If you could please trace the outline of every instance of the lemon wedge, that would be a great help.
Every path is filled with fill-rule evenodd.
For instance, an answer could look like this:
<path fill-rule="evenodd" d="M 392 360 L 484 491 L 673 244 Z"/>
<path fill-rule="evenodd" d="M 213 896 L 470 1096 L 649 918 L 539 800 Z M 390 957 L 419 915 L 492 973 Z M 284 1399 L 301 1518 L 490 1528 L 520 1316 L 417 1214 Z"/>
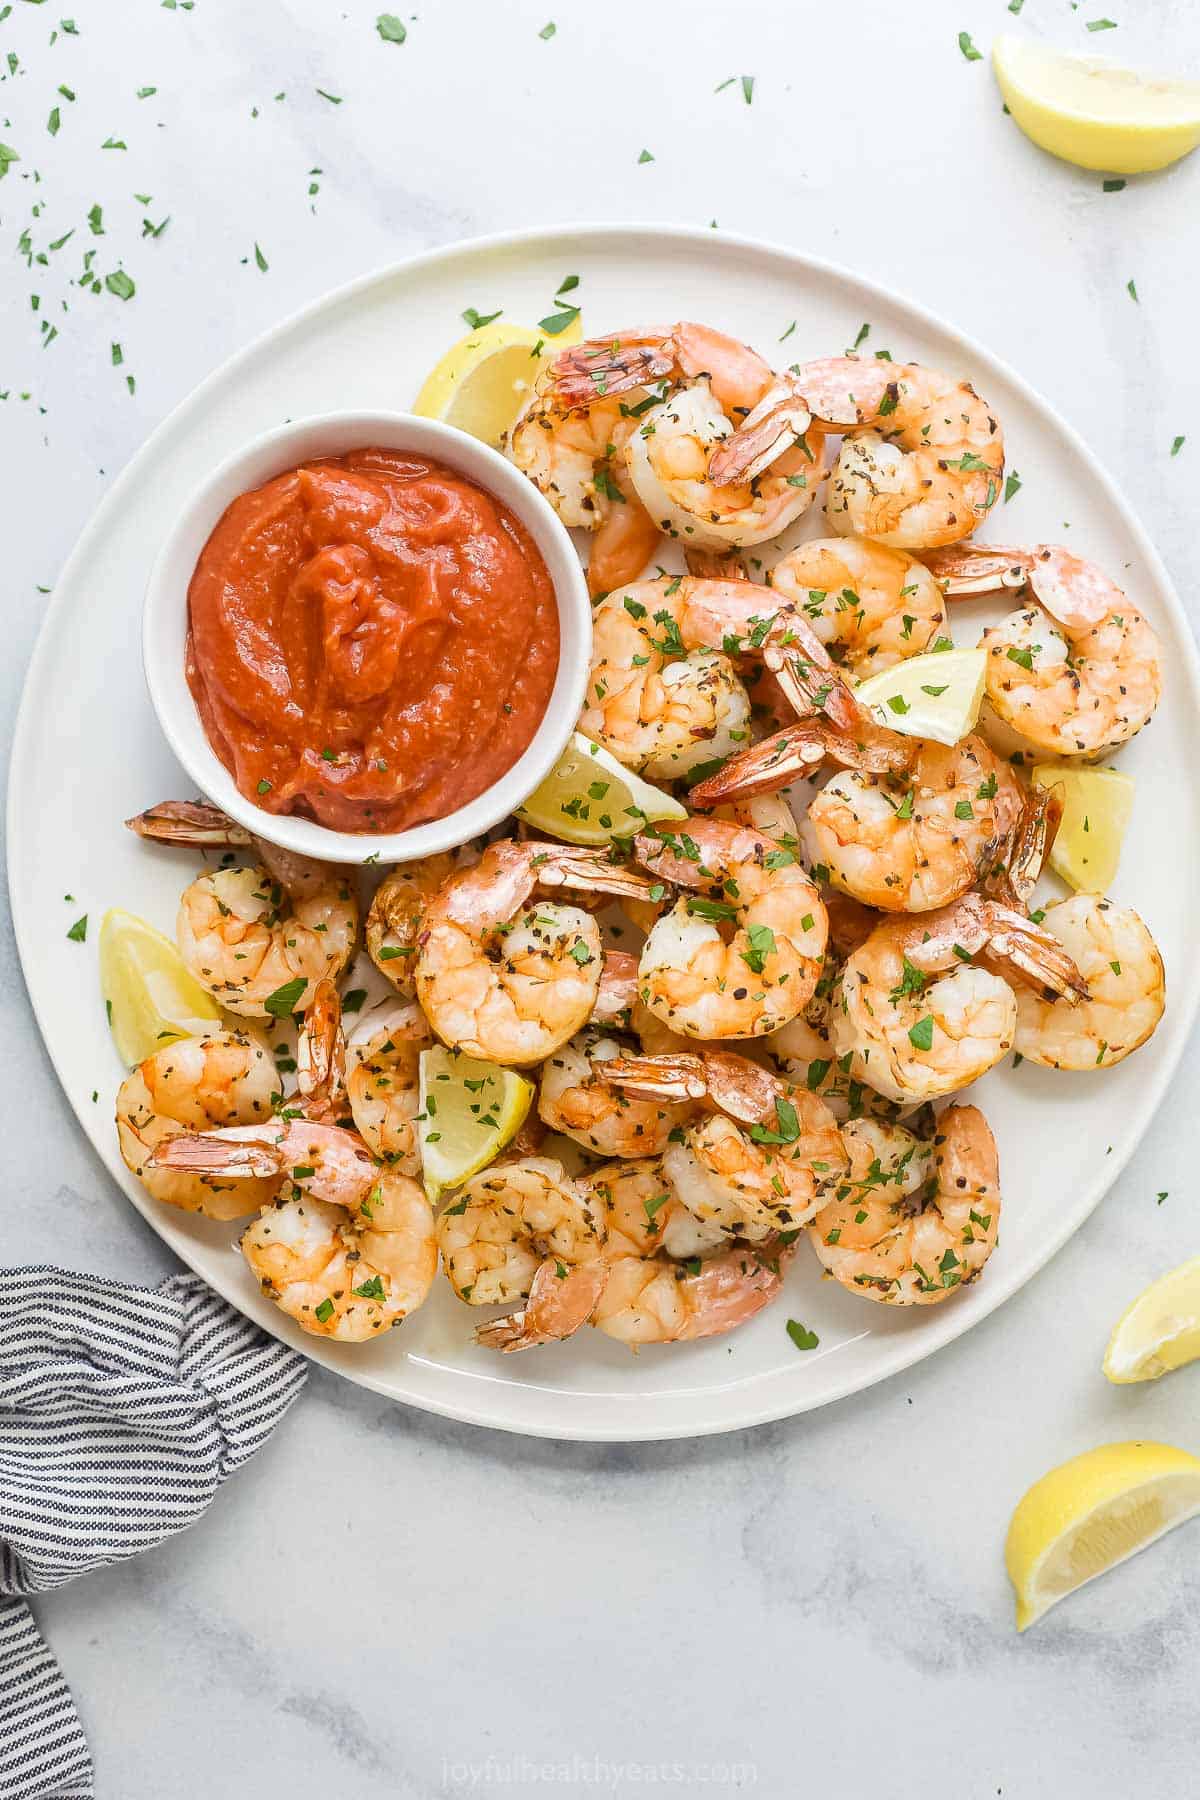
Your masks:
<path fill-rule="evenodd" d="M 512 1070 L 436 1046 L 420 1054 L 418 1130 L 425 1186 L 433 1202 L 445 1189 L 457 1186 L 491 1162 L 516 1134 L 528 1113 L 534 1091 L 531 1083 Z"/>
<path fill-rule="evenodd" d="M 856 685 L 854 697 L 871 710 L 879 722 L 900 733 L 953 746 L 966 736 L 977 723 L 985 686 L 987 654 L 982 648 L 937 651 L 915 656 Z"/>
<path fill-rule="evenodd" d="M 1037 764 L 1032 771 L 1033 784 L 1043 788 L 1058 788 L 1063 805 L 1062 821 L 1050 856 L 1050 866 L 1078 892 L 1107 893 L 1117 873 L 1124 834 L 1133 810 L 1134 779 L 1117 771 L 1065 764 Z"/>
<path fill-rule="evenodd" d="M 1122 67 L 1104 56 L 1066 54 L 1011 34 L 1001 34 L 992 45 L 993 70 L 1011 116 L 1024 133 L 1040 147 L 1077 166 L 1121 174 L 1138 174 L 1163 168 L 1193 150 L 1200 141 L 1200 83 L 1152 76 Z"/>
<path fill-rule="evenodd" d="M 549 835 L 574 844 L 590 846 L 609 844 L 615 836 L 628 836 L 642 829 L 646 823 L 687 819 L 687 808 L 668 794 L 646 782 L 625 767 L 602 746 L 576 731 L 552 772 L 517 810 L 518 817 Z"/>
<path fill-rule="evenodd" d="M 1005 1549 L 1006 1566 L 1016 1594 L 1016 1627 L 1023 1632 L 1063 1597 L 1131 1556 L 1200 1511 L 1200 1459 L 1164 1444 L 1135 1441 L 1106 1445 L 1080 1455 L 1050 1471 L 1027 1491 L 1012 1514 Z"/>
<path fill-rule="evenodd" d="M 100 981 L 118 1054 L 128 1066 L 135 1066 L 167 1044 L 186 1037 L 202 1035 L 220 1026 L 221 1014 L 214 1000 L 189 973 L 175 944 L 144 920 L 121 909 L 111 909 L 104 915 L 99 936 Z"/>
<path fill-rule="evenodd" d="M 1200 1258 L 1195 1258 L 1156 1280 L 1134 1300 L 1115 1326 L 1104 1357 L 1103 1370 L 1110 1382 L 1121 1384 L 1153 1380 L 1200 1357 Z"/>
<path fill-rule="evenodd" d="M 557 336 L 496 320 L 481 326 L 451 346 L 426 379 L 412 408 L 417 415 L 450 424 L 495 447 L 515 421 L 547 357 L 582 337 L 578 315 Z"/>

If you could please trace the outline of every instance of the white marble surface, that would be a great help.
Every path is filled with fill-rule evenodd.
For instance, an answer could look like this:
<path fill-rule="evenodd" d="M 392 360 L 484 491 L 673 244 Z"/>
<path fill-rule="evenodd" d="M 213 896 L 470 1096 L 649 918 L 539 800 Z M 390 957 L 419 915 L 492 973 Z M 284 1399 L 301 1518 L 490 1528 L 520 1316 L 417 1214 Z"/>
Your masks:
<path fill-rule="evenodd" d="M 1197 1251 L 1192 1148 L 1200 1069 L 1191 1058 L 1140 1154 L 1089 1224 L 1031 1286 L 967 1338 L 904 1378 L 809 1418 L 692 1445 L 598 1448 L 520 1441 L 405 1412 L 318 1373 L 279 1436 L 183 1539 L 47 1598 L 37 1610 L 80 1700 L 104 1800 L 224 1794 L 401 1796 L 670 1786 L 848 1797 L 1098 1796 L 1138 1791 L 1171 1800 L 1195 1793 L 1200 1525 L 1178 1534 L 1017 1639 L 999 1552 L 1012 1503 L 1045 1467 L 1100 1440 L 1148 1434 L 1200 1449 L 1194 1374 L 1143 1391 L 1110 1389 L 1097 1370 L 1108 1325 L 1143 1281 Z M 894 283 L 1006 356 L 1065 411 L 1126 486 L 1190 603 L 1200 564 L 1195 538 L 1199 161 L 1105 195 L 1098 179 L 1043 158 L 1004 120 L 986 62 L 965 62 L 955 40 L 967 28 L 981 48 L 1012 21 L 1001 0 L 923 0 L 913 5 L 637 0 L 446 0 L 410 16 L 407 44 L 383 44 L 367 2 L 196 0 L 192 11 L 143 0 L 72 0 L 79 34 L 47 42 L 68 0 L 17 0 L 0 33 L 20 65 L 0 86 L 0 139 L 21 154 L 0 186 L 0 445 L 7 655 L 0 662 L 5 717 L 14 708 L 48 586 L 101 493 L 154 424 L 230 351 L 339 279 L 460 236 L 569 217 L 682 219 L 776 237 Z M 3 947 L 4 1261 L 51 1260 L 149 1282 L 169 1259 L 97 1165 L 54 1083 L 7 935 Z M 1185 0 L 1025 0 L 1022 30 L 1200 73 L 1200 19 Z M 101 276 L 123 265 L 138 287 L 129 303 L 71 286 L 87 248 Z M 74 227 L 75 238 L 27 273 L 16 240 L 29 226 L 37 250 Z M 63 719 L 65 782 L 89 722 Z M 716 83 L 754 73 L 753 105 Z M 1090 38 L 1083 23 L 1109 9 L 1119 28 Z"/>

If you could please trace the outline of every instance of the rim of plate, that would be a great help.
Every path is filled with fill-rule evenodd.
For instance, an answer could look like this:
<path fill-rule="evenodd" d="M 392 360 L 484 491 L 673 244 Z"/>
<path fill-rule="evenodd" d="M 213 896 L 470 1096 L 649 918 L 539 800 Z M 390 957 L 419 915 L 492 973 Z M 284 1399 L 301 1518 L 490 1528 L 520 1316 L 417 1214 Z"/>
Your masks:
<path fill-rule="evenodd" d="M 140 474 L 146 454 L 186 425 L 209 392 L 273 341 L 332 305 L 346 302 L 377 284 L 441 262 L 560 241 L 647 238 L 769 257 L 811 275 L 828 277 L 872 292 L 882 304 L 901 308 L 1012 385 L 1024 400 L 1056 426 L 1123 522 L 1163 596 L 1183 646 L 1182 664 L 1174 673 L 1200 724 L 1200 656 L 1187 616 L 1159 552 L 1113 478 L 1074 426 L 1037 389 L 1002 359 L 924 305 L 838 263 L 761 238 L 676 223 L 631 221 L 545 225 L 466 238 L 388 263 L 328 291 L 285 317 L 216 367 L 152 430 L 94 509 L 61 569 L 26 671 L 14 727 L 7 795 L 8 843 L 6 860 L 14 934 L 30 1006 L 68 1103 L 75 1112 L 26 970 L 30 954 L 29 925 L 16 898 L 13 818 L 19 818 L 31 704 L 29 696 L 70 583 L 109 513 Z M 1080 1227 L 1115 1182 L 1144 1136 L 1176 1071 L 1200 1005 L 1199 960 L 1179 976 L 1171 998 L 1176 1041 L 1144 1091 L 1146 1122 L 1120 1155 L 1114 1155 L 1078 1205 L 1053 1222 L 1036 1254 L 1020 1269 L 989 1284 L 978 1314 L 957 1326 L 953 1305 L 921 1332 L 898 1337 L 868 1379 L 845 1378 L 808 1401 L 801 1386 L 792 1397 L 749 1406 L 734 1420 L 721 1415 L 719 1406 L 700 1422 L 648 1421 L 618 1433 L 601 1426 L 532 1424 L 501 1404 L 493 1408 L 426 1395 L 398 1397 L 367 1365 L 348 1371 L 299 1338 L 255 1317 L 253 1321 L 331 1371 L 397 1402 L 469 1424 L 553 1440 L 612 1442 L 659 1441 L 715 1435 L 792 1417 L 886 1381 L 929 1356 L 989 1316 L 1042 1269 Z M 238 1310 L 243 1311 L 236 1283 L 202 1277 Z M 158 1227 L 148 1195 L 132 1201 L 153 1229 Z M 501 1386 L 469 1380 L 466 1394 Z M 729 1388 L 712 1387 L 715 1403 Z"/>

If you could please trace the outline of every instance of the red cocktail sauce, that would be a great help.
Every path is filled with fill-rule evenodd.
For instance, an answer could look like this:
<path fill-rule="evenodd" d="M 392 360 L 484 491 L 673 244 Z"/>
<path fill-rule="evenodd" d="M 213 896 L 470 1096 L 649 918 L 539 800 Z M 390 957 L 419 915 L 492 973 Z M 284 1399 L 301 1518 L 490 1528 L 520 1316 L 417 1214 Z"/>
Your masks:
<path fill-rule="evenodd" d="M 190 584 L 187 678 L 211 744 L 245 796 L 271 812 L 302 814 L 338 831 L 394 832 L 444 816 L 480 794 L 514 764 L 532 739 L 550 698 L 559 658 L 558 618 L 550 575 L 527 530 L 494 496 L 448 467 L 393 450 L 365 449 L 295 468 L 232 502 L 202 551 Z"/>

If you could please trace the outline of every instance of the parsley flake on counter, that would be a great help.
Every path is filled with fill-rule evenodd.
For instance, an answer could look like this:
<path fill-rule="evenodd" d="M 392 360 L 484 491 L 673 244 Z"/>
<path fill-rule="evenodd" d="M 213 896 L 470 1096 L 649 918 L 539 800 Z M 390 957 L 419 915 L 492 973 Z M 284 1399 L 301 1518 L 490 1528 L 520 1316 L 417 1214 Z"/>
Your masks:
<path fill-rule="evenodd" d="M 485 326 L 501 316 L 503 307 L 489 314 L 481 314 L 473 307 L 469 306 L 463 310 L 461 316 L 471 330 L 477 330 Z"/>
<path fill-rule="evenodd" d="M 127 301 L 133 297 L 136 292 L 136 286 L 131 277 L 122 269 L 118 269 L 105 275 L 104 284 L 107 290 L 123 301 Z"/>
<path fill-rule="evenodd" d="M 1170 454 L 1173 457 L 1178 454 L 1186 441 L 1186 437 L 1182 435 L 1175 437 L 1172 443 Z"/>
<path fill-rule="evenodd" d="M 797 1349 L 803 1351 L 808 1351 L 816 1348 L 819 1343 L 819 1336 L 800 1322 L 790 1318 L 786 1323 L 787 1334 Z"/>
<path fill-rule="evenodd" d="M 81 943 L 86 941 L 88 920 L 88 916 L 85 912 L 71 927 L 66 934 L 68 940 Z"/>
<path fill-rule="evenodd" d="M 548 21 L 537 34 L 542 41 L 547 41 L 555 36 L 557 28 L 553 21 Z"/>
<path fill-rule="evenodd" d="M 376 27 L 378 34 L 383 41 L 402 45 L 406 41 L 407 33 L 406 27 L 396 15 L 382 12 L 376 19 Z"/>
<path fill-rule="evenodd" d="M 1105 193 L 1118 192 L 1124 189 L 1127 184 L 1124 178 L 1105 178 L 1102 183 L 1102 189 Z"/>
<path fill-rule="evenodd" d="M 260 271 L 265 272 L 269 269 L 269 264 L 257 241 L 254 242 L 254 253 L 256 265 Z"/>
<path fill-rule="evenodd" d="M 640 152 L 637 161 L 639 165 L 652 162 L 656 159 L 647 149 L 643 148 Z"/>
<path fill-rule="evenodd" d="M 960 51 L 965 59 L 969 61 L 982 60 L 982 54 L 975 46 L 969 33 L 965 30 L 959 32 L 957 41 Z"/>

